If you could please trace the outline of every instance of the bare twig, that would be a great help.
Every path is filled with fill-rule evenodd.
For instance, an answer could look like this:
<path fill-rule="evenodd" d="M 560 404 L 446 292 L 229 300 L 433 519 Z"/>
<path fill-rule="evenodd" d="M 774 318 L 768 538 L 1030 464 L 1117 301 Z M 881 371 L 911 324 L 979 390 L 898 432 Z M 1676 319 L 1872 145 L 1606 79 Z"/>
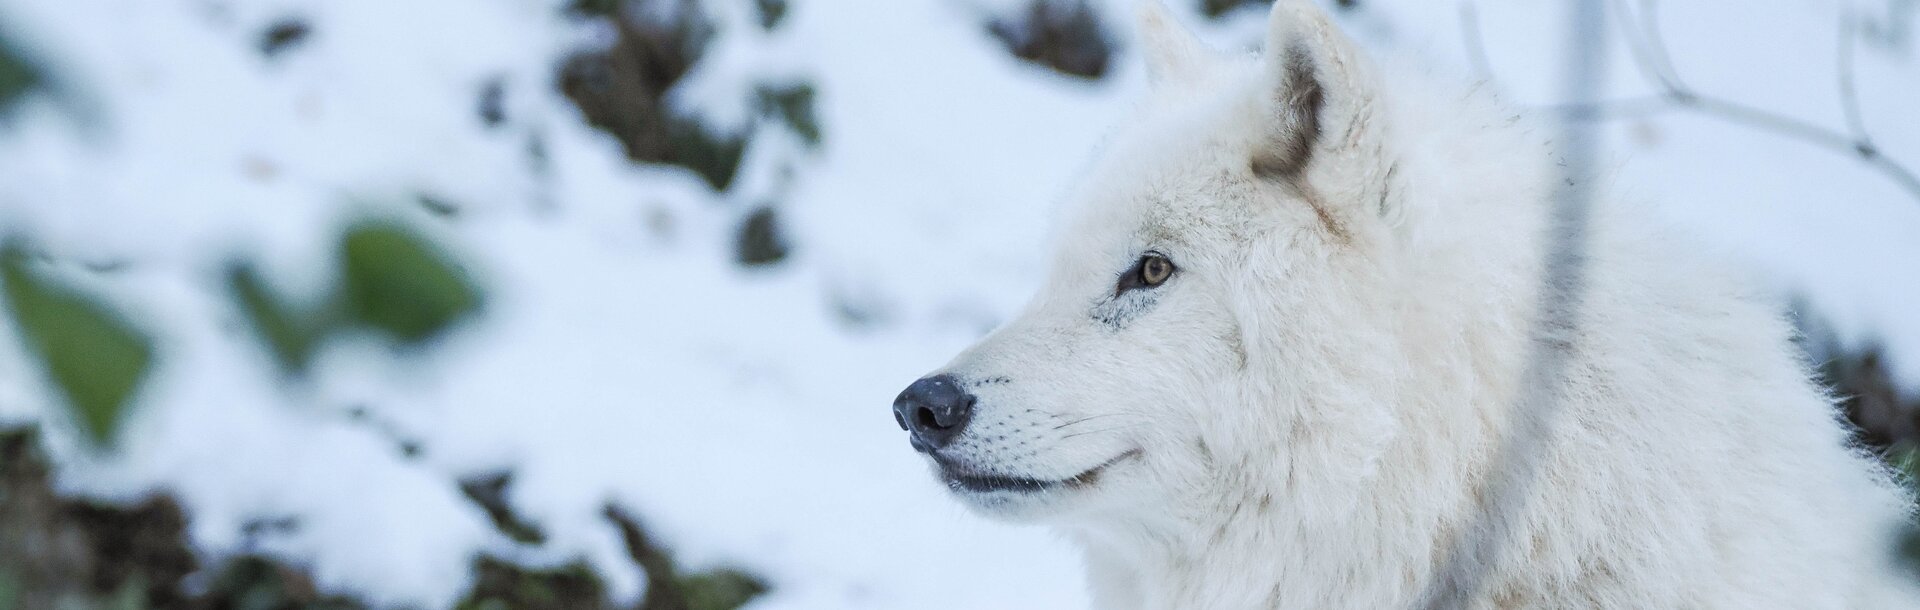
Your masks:
<path fill-rule="evenodd" d="M 1666 61 L 1663 44 L 1659 48 L 1663 50 L 1659 57 L 1654 56 L 1655 45 L 1644 43 L 1640 38 L 1643 31 L 1657 32 L 1657 22 L 1648 16 L 1648 28 L 1634 28 L 1631 23 L 1636 14 L 1629 6 L 1625 0 L 1615 0 L 1612 4 L 1619 20 L 1622 24 L 1622 35 L 1626 40 L 1626 46 L 1640 74 L 1645 78 L 1652 79 L 1661 90 L 1670 92 L 1685 90 L 1677 76 L 1670 76 L 1670 65 Z M 1653 11 L 1649 10 L 1641 14 L 1653 15 Z"/>
<path fill-rule="evenodd" d="M 1466 45 L 1467 58 L 1477 80 L 1485 82 L 1493 80 L 1493 71 L 1486 51 L 1476 4 L 1470 1 L 1461 3 L 1459 16 L 1463 39 Z"/>
<path fill-rule="evenodd" d="M 1430 610 L 1452 610 L 1474 607 L 1487 578 L 1504 558 L 1501 552 L 1514 538 L 1513 532 L 1524 515 L 1553 440 L 1552 431 L 1563 407 L 1564 373 L 1573 358 L 1580 305 L 1587 283 L 1586 247 L 1591 190 L 1587 183 L 1599 145 L 1590 122 L 1563 121 L 1560 145 L 1563 179 L 1552 205 L 1532 348 L 1517 399 L 1508 409 L 1509 428 L 1504 431 L 1487 480 L 1475 497 L 1480 499 L 1477 517 L 1451 542 L 1436 573 L 1423 594 L 1420 607 Z M 1570 14 L 1565 98 L 1591 107 L 1599 97 L 1605 69 L 1604 5 L 1598 0 L 1580 0 Z"/>
<path fill-rule="evenodd" d="M 1641 41 L 1628 40 L 1630 45 L 1646 44 L 1648 48 L 1648 55 L 1653 61 L 1653 65 L 1658 72 L 1657 79 L 1670 90 L 1692 92 L 1680 76 L 1668 52 L 1660 25 L 1658 7 L 1656 0 L 1641 0 L 1641 8 L 1638 14 L 1640 18 Z M 1624 27 L 1632 27 L 1632 20 L 1624 13 L 1620 22 Z"/>
<path fill-rule="evenodd" d="M 1855 31 L 1850 27 L 1843 28 L 1841 92 L 1844 106 L 1856 135 L 1851 137 L 1803 120 L 1726 99 L 1698 93 L 1681 81 L 1667 58 L 1663 36 L 1659 33 L 1654 0 L 1642 0 L 1642 32 L 1627 37 L 1630 46 L 1646 45 L 1650 51 L 1643 53 L 1636 51 L 1636 57 L 1645 55 L 1654 61 L 1641 63 L 1642 76 L 1659 80 L 1675 105 L 1696 110 L 1711 116 L 1797 139 L 1855 157 L 1870 167 L 1885 175 L 1915 199 L 1920 199 L 1920 174 L 1884 154 L 1871 143 L 1858 111 L 1857 97 L 1854 93 L 1854 70 L 1851 51 Z"/>
<path fill-rule="evenodd" d="M 1663 95 L 1650 95 L 1645 96 L 1581 103 L 1564 103 L 1547 105 L 1538 108 L 1570 121 L 1595 122 L 1644 117 L 1663 113 L 1677 108 L 1671 99 Z"/>
<path fill-rule="evenodd" d="M 1843 7 L 1840 20 L 1837 59 L 1838 63 L 1837 72 L 1838 83 L 1842 107 L 1850 133 L 1857 145 L 1872 148 L 1871 139 L 1860 110 L 1854 63 L 1854 57 L 1856 50 L 1859 24 L 1857 18 L 1849 8 Z"/>
<path fill-rule="evenodd" d="M 1659 27 L 1655 0 L 1642 0 L 1641 10 L 1634 12 L 1624 0 L 1615 0 L 1614 5 L 1623 26 L 1623 36 L 1640 75 L 1661 90 L 1658 95 L 1546 106 L 1539 108 L 1569 121 L 1607 121 L 1632 118 L 1641 118 L 1674 110 L 1686 110 L 1822 147 L 1853 158 L 1887 178 L 1914 199 L 1920 201 L 1920 173 L 1884 153 L 1873 143 L 1859 107 L 1853 53 L 1859 29 L 1856 19 L 1843 21 L 1839 85 L 1849 133 L 1841 133 L 1801 119 L 1697 91 L 1681 79 L 1671 63 Z M 1477 19 L 1476 12 L 1462 11 L 1462 19 Z M 1485 56 L 1484 48 L 1470 49 L 1468 54 Z M 1481 45 L 1478 37 L 1467 37 L 1466 44 Z"/>

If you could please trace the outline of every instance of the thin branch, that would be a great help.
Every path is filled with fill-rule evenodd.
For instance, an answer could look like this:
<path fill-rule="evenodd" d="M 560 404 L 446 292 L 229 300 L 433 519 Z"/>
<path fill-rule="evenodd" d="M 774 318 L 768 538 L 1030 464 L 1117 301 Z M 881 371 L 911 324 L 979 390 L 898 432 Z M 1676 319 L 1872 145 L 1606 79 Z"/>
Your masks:
<path fill-rule="evenodd" d="M 1675 66 L 1668 51 L 1659 19 L 1658 5 L 1656 0 L 1642 0 L 1640 13 L 1642 36 L 1644 41 L 1649 44 L 1651 57 L 1655 60 L 1655 65 L 1660 71 L 1659 81 L 1667 84 L 1669 90 L 1692 92 L 1691 88 L 1686 86 Z M 1623 19 L 1622 24 L 1630 24 L 1630 21 Z M 1636 44 L 1630 40 L 1628 44 Z"/>
<path fill-rule="evenodd" d="M 1678 96 L 1633 98 L 1600 102 L 1592 104 L 1569 104 L 1545 107 L 1567 120 L 1596 122 L 1648 116 L 1674 110 L 1693 110 L 1703 115 L 1801 141 L 1853 157 L 1885 176 L 1916 199 L 1920 199 L 1920 174 L 1885 154 L 1865 140 L 1857 140 L 1806 121 L 1721 98 L 1695 95 L 1690 97 Z"/>
<path fill-rule="evenodd" d="M 1896 181 L 1904 189 L 1916 198 L 1920 200 L 1920 175 L 1916 175 L 1911 169 L 1880 153 L 1875 149 L 1868 148 L 1860 152 L 1869 164 Z"/>
<path fill-rule="evenodd" d="M 1678 108 L 1671 98 L 1663 95 L 1648 95 L 1639 97 L 1623 98 L 1584 103 L 1575 102 L 1552 104 L 1537 107 L 1537 109 L 1557 116 L 1564 120 L 1586 122 L 1601 122 L 1626 119 L 1641 118 L 1664 113 Z"/>
<path fill-rule="evenodd" d="M 1657 22 L 1654 0 L 1643 0 L 1641 15 L 1642 31 L 1626 33 L 1627 41 L 1636 58 L 1644 57 L 1650 61 L 1638 61 L 1643 78 L 1659 81 L 1673 105 L 1698 111 L 1706 115 L 1811 143 L 1854 157 L 1886 176 L 1916 200 L 1920 200 L 1920 173 L 1882 153 L 1865 134 L 1864 122 L 1858 118 L 1857 96 L 1853 93 L 1852 31 L 1849 27 L 1844 35 L 1841 85 L 1843 101 L 1858 136 L 1851 137 L 1800 119 L 1722 98 L 1698 93 L 1679 79 L 1667 57 L 1664 41 Z M 1619 10 L 1627 10 L 1622 2 Z M 1637 49 L 1644 44 L 1648 49 Z"/>
<path fill-rule="evenodd" d="M 1499 563 L 1515 560 L 1502 551 L 1510 547 L 1541 478 L 1541 469 L 1555 440 L 1553 432 L 1565 406 L 1565 370 L 1572 364 L 1581 303 L 1588 285 L 1587 242 L 1592 190 L 1587 183 L 1599 148 L 1599 138 L 1590 124 L 1569 120 L 1561 124 L 1562 185 L 1553 198 L 1538 301 L 1539 315 L 1532 331 L 1532 345 L 1516 400 L 1508 408 L 1509 428 L 1503 431 L 1487 480 L 1477 489 L 1478 514 L 1448 543 L 1433 579 L 1429 581 L 1418 606 L 1427 610 L 1462 610 L 1476 605 Z M 1584 0 L 1576 4 L 1568 22 L 1569 44 L 1564 86 L 1567 99 L 1591 106 L 1600 98 L 1606 66 L 1606 37 L 1600 29 L 1606 17 L 1602 0 Z"/>
<path fill-rule="evenodd" d="M 1853 55 L 1859 27 L 1857 20 L 1847 19 L 1843 25 L 1840 79 L 1841 96 L 1850 134 L 1840 133 L 1811 122 L 1727 99 L 1697 92 L 1680 79 L 1669 58 L 1659 28 L 1655 0 L 1643 0 L 1641 10 L 1634 12 L 1625 0 L 1614 0 L 1613 5 L 1623 25 L 1622 34 L 1641 77 L 1661 89 L 1658 95 L 1579 103 L 1560 103 L 1535 108 L 1569 121 L 1594 122 L 1647 117 L 1675 110 L 1685 110 L 1812 144 L 1856 159 L 1887 178 L 1914 199 L 1920 201 L 1920 173 L 1884 153 L 1872 141 L 1859 108 Z M 1478 37 L 1465 37 L 1469 55 L 1485 56 L 1485 48 Z M 1477 20 L 1477 12 L 1462 10 L 1462 20 Z M 1478 23 L 1462 24 L 1463 31 L 1479 31 Z M 1490 72 L 1485 81 L 1495 80 Z"/>
<path fill-rule="evenodd" d="M 1720 98 L 1703 96 L 1698 96 L 1675 103 L 1684 106 L 1690 106 L 1710 115 L 1732 122 L 1744 124 L 1850 154 L 1860 154 L 1853 139 L 1809 122 Z"/>
<path fill-rule="evenodd" d="M 1837 76 L 1843 112 L 1851 134 L 1858 146 L 1872 148 L 1871 140 L 1860 109 L 1856 80 L 1855 55 L 1857 46 L 1858 24 L 1857 18 L 1848 7 L 1842 7 L 1840 20 Z"/>
<path fill-rule="evenodd" d="M 1665 61 L 1663 52 L 1659 58 L 1654 55 L 1655 46 L 1640 39 L 1642 28 L 1631 26 L 1637 15 L 1653 14 L 1649 11 L 1635 12 L 1625 0 L 1616 0 L 1611 3 L 1621 26 L 1622 37 L 1626 39 L 1626 45 L 1639 73 L 1646 79 L 1653 80 L 1658 87 L 1665 91 L 1675 91 L 1684 89 L 1677 75 L 1670 76 L 1671 70 L 1661 67 Z"/>
<path fill-rule="evenodd" d="M 1461 32 L 1466 48 L 1467 58 L 1477 80 L 1484 82 L 1493 81 L 1493 73 L 1488 55 L 1487 55 L 1476 4 L 1471 1 L 1461 2 L 1459 9 L 1459 17 Z"/>

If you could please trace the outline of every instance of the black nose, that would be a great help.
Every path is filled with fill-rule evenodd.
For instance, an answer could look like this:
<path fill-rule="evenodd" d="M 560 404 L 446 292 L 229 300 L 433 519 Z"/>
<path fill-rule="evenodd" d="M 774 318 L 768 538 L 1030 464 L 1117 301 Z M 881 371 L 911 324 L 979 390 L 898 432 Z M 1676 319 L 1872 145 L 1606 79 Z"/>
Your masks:
<path fill-rule="evenodd" d="M 929 452 L 945 447 L 960 434 L 970 418 L 975 398 L 962 389 L 954 377 L 942 374 L 917 380 L 897 397 L 893 406 L 894 415 L 902 429 L 910 431 L 912 445 L 918 452 Z"/>

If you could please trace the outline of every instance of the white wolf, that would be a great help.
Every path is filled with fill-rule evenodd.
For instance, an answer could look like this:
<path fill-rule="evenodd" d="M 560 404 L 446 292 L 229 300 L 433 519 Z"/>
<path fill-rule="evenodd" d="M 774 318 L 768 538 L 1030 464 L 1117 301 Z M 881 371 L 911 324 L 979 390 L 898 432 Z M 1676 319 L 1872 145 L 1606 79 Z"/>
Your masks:
<path fill-rule="evenodd" d="M 1150 3 L 1141 23 L 1154 93 L 1070 200 L 1049 283 L 1020 316 L 902 394 L 894 415 L 959 499 L 988 516 L 1051 524 L 1083 547 L 1097 605 L 1111 609 L 1414 608 L 1448 561 L 1459 535 L 1475 527 L 1502 443 L 1535 332 L 1550 201 L 1562 183 L 1547 137 L 1488 96 L 1376 67 L 1306 0 L 1281 0 L 1273 11 L 1264 53 L 1254 62 L 1218 58 Z M 1894 561 L 1894 530 L 1909 519 L 1904 492 L 1850 444 L 1849 433 L 1790 345 L 1788 328 L 1771 304 L 1632 210 L 1602 201 L 1594 211 L 1576 327 L 1551 338 L 1568 357 L 1543 453 L 1525 465 L 1535 472 L 1469 608 L 1920 608 Z"/>

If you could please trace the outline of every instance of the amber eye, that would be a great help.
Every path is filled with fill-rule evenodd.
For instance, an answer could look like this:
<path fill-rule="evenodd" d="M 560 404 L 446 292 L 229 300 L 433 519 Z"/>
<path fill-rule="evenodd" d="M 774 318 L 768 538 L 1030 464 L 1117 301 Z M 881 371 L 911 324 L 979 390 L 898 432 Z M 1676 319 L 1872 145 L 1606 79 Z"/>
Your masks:
<path fill-rule="evenodd" d="M 1148 286 L 1157 286 L 1165 282 L 1172 274 L 1174 270 L 1173 264 L 1166 258 L 1156 254 L 1149 254 L 1141 259 L 1139 267 L 1140 282 Z"/>
<path fill-rule="evenodd" d="M 1148 253 L 1140 258 L 1129 272 L 1121 276 L 1115 291 L 1116 295 L 1135 289 L 1158 287 L 1163 284 L 1172 276 L 1176 269 L 1173 263 L 1166 257 L 1157 253 Z"/>

